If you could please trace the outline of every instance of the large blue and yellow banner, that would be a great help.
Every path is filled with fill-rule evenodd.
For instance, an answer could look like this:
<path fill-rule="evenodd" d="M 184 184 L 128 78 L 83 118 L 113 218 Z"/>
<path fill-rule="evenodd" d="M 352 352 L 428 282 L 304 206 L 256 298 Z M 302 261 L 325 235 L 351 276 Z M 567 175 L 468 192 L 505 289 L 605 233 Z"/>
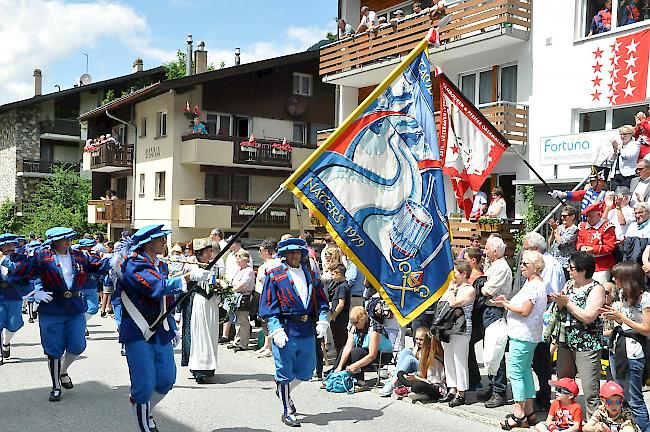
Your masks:
<path fill-rule="evenodd" d="M 401 325 L 409 323 L 440 297 L 447 287 L 453 273 L 453 264 L 446 213 L 440 155 L 435 125 L 427 41 L 423 40 L 406 58 L 284 184 L 317 216 L 345 253 L 361 270 L 388 303 Z"/>

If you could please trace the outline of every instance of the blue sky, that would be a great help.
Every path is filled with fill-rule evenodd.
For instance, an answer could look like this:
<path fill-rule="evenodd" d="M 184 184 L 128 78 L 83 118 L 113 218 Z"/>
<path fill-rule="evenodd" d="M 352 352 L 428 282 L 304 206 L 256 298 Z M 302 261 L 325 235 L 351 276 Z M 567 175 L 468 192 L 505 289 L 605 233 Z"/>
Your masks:
<path fill-rule="evenodd" d="M 36 67 L 43 71 L 43 93 L 54 92 L 56 83 L 63 89 L 71 87 L 86 70 L 85 52 L 89 55 L 89 72 L 94 82 L 130 73 L 133 61 L 138 57 L 142 58 L 146 70 L 174 57 L 177 49 L 185 50 L 186 34 L 192 34 L 196 45 L 200 40 L 205 41 L 209 62 L 217 64 L 223 59 L 230 66 L 234 61 L 234 48 L 241 47 L 243 63 L 304 50 L 323 37 L 327 31 L 334 31 L 337 8 L 337 0 L 312 0 L 308 1 L 284 0 L 265 1 L 257 0 L 191 0 L 75 1 L 53 0 L 0 0 L 0 104 L 33 96 L 32 72 Z"/>

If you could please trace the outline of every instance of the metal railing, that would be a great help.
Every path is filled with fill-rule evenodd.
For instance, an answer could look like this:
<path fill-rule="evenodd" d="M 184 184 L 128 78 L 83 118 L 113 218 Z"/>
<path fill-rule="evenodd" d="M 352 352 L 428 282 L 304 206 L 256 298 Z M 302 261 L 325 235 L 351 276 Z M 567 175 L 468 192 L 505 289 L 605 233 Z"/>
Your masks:
<path fill-rule="evenodd" d="M 53 174 L 56 167 L 60 167 L 74 171 L 79 172 L 81 167 L 80 163 L 52 161 L 39 160 L 21 159 L 17 159 L 16 164 L 16 172 L 26 173 Z"/>
<path fill-rule="evenodd" d="M 47 134 L 45 133 L 53 134 L 80 137 L 80 125 L 79 121 L 75 120 L 65 119 L 54 119 L 56 120 L 41 122 L 40 125 L 40 134 Z"/>
<path fill-rule="evenodd" d="M 130 223 L 131 219 L 131 206 L 132 204 L 130 200 L 125 200 L 118 199 L 114 200 L 89 200 L 87 204 L 95 206 L 95 219 L 96 223 Z"/>
<path fill-rule="evenodd" d="M 431 23 L 428 16 L 422 14 L 399 21 L 395 25 L 387 24 L 378 29 L 338 41 L 322 48 L 320 52 L 320 75 L 330 75 L 357 68 L 392 57 L 399 57 L 411 51 L 437 21 Z M 441 43 L 461 41 L 492 30 L 514 28 L 527 32 L 531 30 L 532 0 L 469 0 L 452 5 L 447 8 L 447 14 L 453 14 L 453 18 L 440 34 Z"/>

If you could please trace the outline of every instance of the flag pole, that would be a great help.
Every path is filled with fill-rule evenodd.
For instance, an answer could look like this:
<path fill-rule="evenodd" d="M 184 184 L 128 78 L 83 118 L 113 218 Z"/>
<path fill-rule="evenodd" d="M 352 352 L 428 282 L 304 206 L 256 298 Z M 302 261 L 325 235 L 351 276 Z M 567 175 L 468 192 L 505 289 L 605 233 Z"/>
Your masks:
<path fill-rule="evenodd" d="M 256 211 L 234 236 L 229 240 L 224 248 L 220 250 L 216 257 L 211 260 L 206 266 L 206 270 L 210 270 L 229 249 L 247 230 L 257 218 L 261 214 L 268 209 L 268 208 L 282 193 L 286 191 L 286 187 L 280 186 Z M 188 285 L 188 290 L 175 301 L 173 305 L 152 324 L 150 326 L 150 331 L 155 332 L 160 325 L 172 314 L 175 309 L 188 299 L 192 293 L 199 285 L 195 282 L 190 282 Z"/>
<path fill-rule="evenodd" d="M 523 156 L 514 146 L 510 145 L 510 147 L 520 158 L 524 163 L 535 175 L 550 192 L 554 191 L 546 181 L 542 177 L 533 167 Z M 561 205 L 565 205 L 566 203 L 563 198 L 555 197 Z"/>

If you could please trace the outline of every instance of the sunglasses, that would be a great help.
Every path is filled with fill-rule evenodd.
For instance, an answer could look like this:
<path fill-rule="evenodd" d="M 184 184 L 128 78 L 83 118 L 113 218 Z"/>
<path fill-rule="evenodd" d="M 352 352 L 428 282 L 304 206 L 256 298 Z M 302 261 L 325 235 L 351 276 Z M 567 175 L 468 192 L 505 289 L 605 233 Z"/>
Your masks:
<path fill-rule="evenodd" d="M 613 405 L 618 406 L 622 405 L 623 401 L 621 400 L 611 400 L 607 399 L 609 400 L 605 400 L 606 405 Z"/>
<path fill-rule="evenodd" d="M 573 395 L 573 393 L 567 389 L 566 388 L 556 387 L 555 391 L 558 393 L 565 395 Z"/>
<path fill-rule="evenodd" d="M 574 265 L 569 265 L 569 269 L 572 270 L 574 270 L 575 272 L 576 268 Z"/>
<path fill-rule="evenodd" d="M 572 215 L 566 214 L 561 214 L 561 217 L 568 217 Z"/>

